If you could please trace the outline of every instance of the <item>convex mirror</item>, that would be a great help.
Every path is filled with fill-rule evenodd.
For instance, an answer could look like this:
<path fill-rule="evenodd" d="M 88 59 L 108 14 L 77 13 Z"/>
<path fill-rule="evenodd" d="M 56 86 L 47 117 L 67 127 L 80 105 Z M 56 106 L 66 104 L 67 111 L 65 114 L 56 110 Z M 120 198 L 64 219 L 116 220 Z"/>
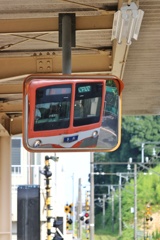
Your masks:
<path fill-rule="evenodd" d="M 96 76 L 64 75 L 30 75 L 24 80 L 23 89 L 23 140 L 24 146 L 28 151 L 37 152 L 43 152 L 84 151 L 113 151 L 119 146 L 121 138 L 121 94 L 123 87 L 123 82 L 119 79 L 117 77 L 108 75 L 104 76 L 100 75 Z"/>

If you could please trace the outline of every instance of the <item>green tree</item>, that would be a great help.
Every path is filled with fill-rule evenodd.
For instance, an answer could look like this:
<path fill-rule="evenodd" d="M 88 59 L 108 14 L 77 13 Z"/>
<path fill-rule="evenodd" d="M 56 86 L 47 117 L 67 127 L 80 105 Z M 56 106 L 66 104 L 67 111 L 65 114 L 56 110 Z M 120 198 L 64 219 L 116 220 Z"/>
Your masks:
<path fill-rule="evenodd" d="M 120 147 L 116 151 L 108 153 L 94 153 L 94 159 L 95 163 L 102 162 L 106 165 L 94 164 L 94 171 L 97 172 L 114 173 L 123 172 L 127 172 L 127 165 L 122 164 L 122 162 L 127 162 L 131 156 L 134 162 L 141 162 L 141 142 L 160 142 L 160 116 L 126 116 L 122 118 L 122 138 Z M 159 188 L 158 184 L 155 184 L 155 180 L 154 178 L 151 184 L 151 178 L 147 179 L 143 182 L 143 176 L 139 175 L 141 184 L 138 184 L 139 198 L 142 199 L 138 206 L 141 208 L 145 205 L 149 198 L 155 203 L 159 201 L 160 197 Z M 115 174 L 116 175 L 95 175 L 94 180 L 96 184 L 101 184 L 105 185 L 114 184 L 118 184 L 119 177 Z M 132 222 L 132 216 L 129 213 L 130 209 L 133 205 L 133 195 L 128 195 L 124 193 L 123 196 L 123 211 L 127 214 L 124 214 L 124 220 L 128 220 Z M 98 185 L 95 189 L 95 199 L 99 195 L 104 193 L 108 194 L 108 188 L 105 186 L 98 187 Z M 149 144 L 145 146 L 145 156 L 151 158 L 153 145 Z M 131 180 L 132 184 L 132 187 L 125 190 L 133 192 L 133 180 Z M 101 209 L 97 207 L 96 208 L 95 214 L 101 213 Z M 150 193 L 145 193 L 143 189 L 147 189 L 150 188 Z M 119 162 L 119 164 L 106 164 L 107 162 Z M 106 204 L 106 208 L 109 212 L 110 207 L 107 201 Z M 157 153 L 160 152 L 160 147 L 159 149 L 157 145 Z M 125 186 L 128 187 L 128 184 Z M 130 216 L 130 220 L 129 219 L 129 214 Z"/>
<path fill-rule="evenodd" d="M 153 169 L 151 167 L 149 171 L 144 173 L 145 172 L 138 172 L 137 183 L 137 211 L 138 219 L 137 217 L 138 225 L 142 230 L 143 228 L 144 220 L 146 216 L 146 206 L 149 204 L 151 208 L 151 215 L 158 210 L 159 212 L 159 202 L 156 200 L 159 199 L 159 188 L 160 166 L 158 166 Z M 131 213 L 130 208 L 134 206 L 134 181 L 132 178 L 125 186 L 122 192 L 122 217 L 123 223 L 127 223 L 128 228 L 124 228 L 123 234 L 121 239 L 126 239 L 124 238 L 123 238 L 128 231 L 133 227 L 134 221 L 134 215 Z M 156 232 L 152 235 L 155 237 Z M 157 189 L 158 186 L 158 191 Z"/>
<path fill-rule="evenodd" d="M 122 165 L 121 162 L 128 162 L 129 158 L 132 157 L 134 162 L 141 162 L 141 146 L 142 142 L 160 142 L 160 116 L 126 116 L 122 118 L 122 138 L 120 147 L 116 151 L 107 153 L 95 153 L 94 156 L 95 162 L 119 162 L 119 164 L 101 165 L 95 165 L 94 168 L 95 172 L 99 171 L 106 172 L 126 172 L 126 166 Z M 101 176 L 101 178 L 98 176 L 95 180 L 95 182 L 114 183 L 118 180 L 116 176 L 105 177 L 107 176 Z M 148 143 L 145 147 L 145 156 L 151 157 L 152 153 L 153 145 Z M 157 152 L 160 152 L 160 146 L 156 147 Z"/>

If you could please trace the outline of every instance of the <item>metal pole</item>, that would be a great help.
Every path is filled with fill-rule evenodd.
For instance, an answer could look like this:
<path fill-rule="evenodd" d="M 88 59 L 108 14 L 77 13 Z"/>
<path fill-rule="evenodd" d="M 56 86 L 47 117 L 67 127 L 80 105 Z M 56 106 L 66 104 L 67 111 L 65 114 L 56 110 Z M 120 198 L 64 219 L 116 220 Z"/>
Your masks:
<path fill-rule="evenodd" d="M 45 158 L 45 164 L 46 176 L 45 174 L 46 180 L 46 208 L 47 212 L 46 210 L 47 226 L 47 240 L 51 240 L 51 236 L 52 232 L 51 231 L 52 227 L 51 222 L 52 215 L 51 214 L 51 191 L 50 182 L 52 174 L 49 170 L 50 168 L 49 158 L 50 159 L 47 155 Z"/>
<path fill-rule="evenodd" d="M 90 154 L 90 240 L 94 240 L 94 163 L 93 165 L 94 161 L 94 154 L 92 151 Z"/>
<path fill-rule="evenodd" d="M 145 143 L 141 143 L 141 162 L 144 163 L 144 149 Z"/>
<path fill-rule="evenodd" d="M 54 203 L 56 208 L 55 211 L 55 217 L 57 217 L 57 206 L 58 208 L 57 203 L 58 203 L 57 194 L 57 162 L 56 153 L 54 153 L 54 167 L 55 167 L 54 171 L 55 169 L 54 174 L 55 174 L 54 179 L 55 188 L 54 191 L 55 196 L 54 197 Z"/>
<path fill-rule="evenodd" d="M 121 172 L 119 175 L 119 236 L 121 236 L 122 232 L 122 206 L 121 199 L 122 201 L 121 196 L 121 187 L 122 183 Z"/>
<path fill-rule="evenodd" d="M 106 198 L 106 194 L 103 194 L 103 230 L 105 227 L 105 204 Z"/>
<path fill-rule="evenodd" d="M 134 240 L 137 240 L 137 164 L 134 164 Z"/>
<path fill-rule="evenodd" d="M 112 190 L 112 233 L 114 233 L 114 190 Z"/>
<path fill-rule="evenodd" d="M 81 194 L 82 196 L 81 191 L 81 177 L 78 182 L 78 229 L 77 233 L 78 239 L 81 239 L 82 235 L 81 237 L 82 233 L 82 224 L 80 220 L 80 215 L 82 212 L 82 198 Z"/>
<path fill-rule="evenodd" d="M 63 74 L 71 74 L 71 17 L 67 14 L 63 16 L 62 21 L 62 66 Z"/>
<path fill-rule="evenodd" d="M 72 199 L 73 207 L 73 222 L 72 227 L 73 235 L 74 237 L 75 222 L 75 207 L 74 194 L 75 196 L 74 189 L 74 172 L 72 175 L 72 195 L 73 193 L 72 197 L 73 201 Z"/>

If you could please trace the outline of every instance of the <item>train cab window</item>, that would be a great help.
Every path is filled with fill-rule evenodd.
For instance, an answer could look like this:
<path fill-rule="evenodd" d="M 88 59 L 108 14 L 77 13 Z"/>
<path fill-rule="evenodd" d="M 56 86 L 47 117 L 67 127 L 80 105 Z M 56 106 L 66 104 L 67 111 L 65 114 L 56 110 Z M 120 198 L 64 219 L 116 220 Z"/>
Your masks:
<path fill-rule="evenodd" d="M 91 84 L 85 83 L 77 83 L 76 86 L 75 104 L 74 109 L 74 121 L 73 125 L 76 126 L 81 126 L 95 123 L 99 122 L 100 118 L 101 109 L 102 101 L 102 84 L 100 83 L 94 82 L 96 83 L 89 83 Z"/>
<path fill-rule="evenodd" d="M 36 101 L 35 112 L 34 127 L 34 131 L 52 130 L 53 129 L 68 128 L 69 124 L 70 109 L 71 93 L 71 85 L 69 84 L 67 85 L 57 85 L 53 87 L 38 88 L 36 91 Z"/>

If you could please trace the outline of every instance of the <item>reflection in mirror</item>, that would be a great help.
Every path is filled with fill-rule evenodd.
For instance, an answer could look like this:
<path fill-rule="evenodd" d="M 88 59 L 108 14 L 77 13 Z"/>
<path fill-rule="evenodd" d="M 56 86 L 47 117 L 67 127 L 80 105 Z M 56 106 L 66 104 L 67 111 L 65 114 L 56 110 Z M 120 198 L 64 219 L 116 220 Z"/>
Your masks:
<path fill-rule="evenodd" d="M 70 109 L 71 101 L 71 84 L 60 84 L 62 85 L 57 85 L 49 87 L 43 87 L 36 89 L 36 99 L 35 112 L 34 131 L 38 131 L 53 130 L 68 128 L 69 126 Z"/>
<path fill-rule="evenodd" d="M 119 111 L 118 105 L 119 99 L 119 93 L 118 88 L 113 80 L 110 80 L 106 82 L 106 92 L 105 101 L 103 118 L 100 135 L 99 141 L 98 145 L 101 145 L 102 149 L 103 147 L 108 149 L 112 148 L 116 146 L 118 142 L 118 125 L 119 117 L 118 119 Z"/>
<path fill-rule="evenodd" d="M 67 77 L 47 76 L 29 76 L 24 83 L 24 107 L 23 138 L 24 146 L 27 150 L 36 152 L 51 151 L 111 151 L 118 146 L 120 139 L 120 132 L 119 128 L 120 124 L 120 95 L 123 85 L 120 80 L 114 77 L 106 77 L 71 76 Z"/>

